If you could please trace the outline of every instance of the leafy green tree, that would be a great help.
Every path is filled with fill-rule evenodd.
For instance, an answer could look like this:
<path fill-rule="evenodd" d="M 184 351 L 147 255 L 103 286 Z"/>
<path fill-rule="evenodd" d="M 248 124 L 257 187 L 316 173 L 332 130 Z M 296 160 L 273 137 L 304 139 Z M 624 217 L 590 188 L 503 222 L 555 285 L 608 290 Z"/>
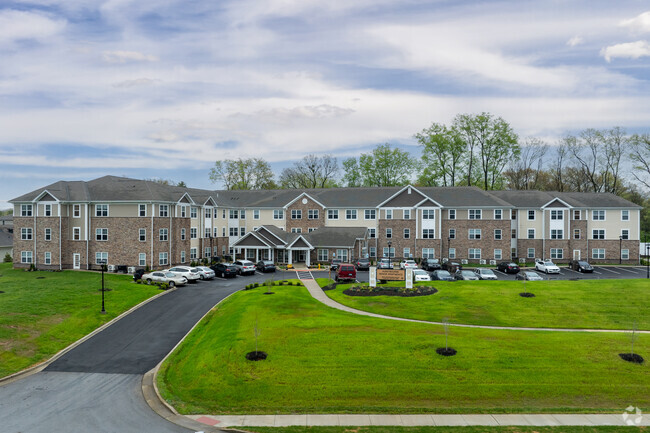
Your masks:
<path fill-rule="evenodd" d="M 397 148 L 393 148 L 388 144 L 379 145 L 370 153 L 361 154 L 357 161 L 355 158 L 346 159 L 343 163 L 346 172 L 344 178 L 346 182 L 347 186 L 375 186 L 379 187 L 390 186 L 399 186 L 408 184 L 411 180 L 411 176 L 417 164 L 413 158 L 408 153 Z"/>
<path fill-rule="evenodd" d="M 227 190 L 272 189 L 276 187 L 274 180 L 274 175 L 268 162 L 260 158 L 252 158 L 244 159 L 240 158 L 235 160 L 230 160 L 216 161 L 215 166 L 210 171 L 209 177 L 213 183 L 221 182 Z"/>
<path fill-rule="evenodd" d="M 463 158 L 467 150 L 465 143 L 462 139 L 458 130 L 455 125 L 448 127 L 443 124 L 434 123 L 429 127 L 414 135 L 414 136 L 422 147 L 422 167 L 420 175 L 418 179 L 418 184 L 425 186 L 455 186 L 459 175 L 464 163 Z"/>
<path fill-rule="evenodd" d="M 343 180 L 346 186 L 351 187 L 357 187 L 362 186 L 361 174 L 357 158 L 351 157 L 346 159 L 342 161 L 344 175 Z"/>
<path fill-rule="evenodd" d="M 292 167 L 284 169 L 280 175 L 279 182 L 283 188 L 323 188 L 336 187 L 335 178 L 339 170 L 337 158 L 330 155 L 319 156 L 311 154 L 306 156 L 301 160 L 294 163 Z"/>

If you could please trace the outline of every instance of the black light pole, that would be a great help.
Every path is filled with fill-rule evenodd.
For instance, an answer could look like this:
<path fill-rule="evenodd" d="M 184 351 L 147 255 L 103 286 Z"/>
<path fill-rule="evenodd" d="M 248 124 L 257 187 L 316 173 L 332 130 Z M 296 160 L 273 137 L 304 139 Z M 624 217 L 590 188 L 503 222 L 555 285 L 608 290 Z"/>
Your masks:
<path fill-rule="evenodd" d="M 622 264 L 622 243 L 623 237 L 621 234 L 619 237 L 619 264 Z"/>
<path fill-rule="evenodd" d="M 388 249 L 389 247 L 388 255 L 389 259 L 392 258 L 391 255 L 391 247 L 392 243 L 389 239 L 388 244 Z"/>
<path fill-rule="evenodd" d="M 448 261 L 450 261 L 451 260 L 450 255 L 450 241 L 451 239 L 449 235 L 448 238 L 448 255 L 447 253 L 448 257 Z"/>
<path fill-rule="evenodd" d="M 101 292 L 102 294 L 102 308 L 100 313 L 102 314 L 106 314 L 105 305 L 104 290 L 105 292 L 104 283 L 104 273 L 106 260 L 102 259 L 100 261 L 101 268 L 102 284 Z"/>

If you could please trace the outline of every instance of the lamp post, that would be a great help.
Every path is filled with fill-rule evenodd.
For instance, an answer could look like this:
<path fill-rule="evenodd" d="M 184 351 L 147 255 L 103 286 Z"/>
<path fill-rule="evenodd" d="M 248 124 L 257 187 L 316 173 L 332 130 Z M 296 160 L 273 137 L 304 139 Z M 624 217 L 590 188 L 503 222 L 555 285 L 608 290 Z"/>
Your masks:
<path fill-rule="evenodd" d="M 389 239 L 388 244 L 388 249 L 389 247 L 388 255 L 389 259 L 392 258 L 391 253 L 391 247 L 392 243 Z"/>
<path fill-rule="evenodd" d="M 619 264 L 622 264 L 622 243 L 623 237 L 621 234 L 619 237 Z"/>
<path fill-rule="evenodd" d="M 452 237 L 448 236 L 448 252 L 447 256 L 448 254 L 448 258 L 449 262 L 451 260 L 450 253 L 450 244 L 451 238 Z"/>
<path fill-rule="evenodd" d="M 102 308 L 100 313 L 102 314 L 106 314 L 105 306 L 105 302 L 104 291 L 105 291 L 104 284 L 104 273 L 106 264 L 106 260 L 105 259 L 101 259 L 98 261 L 101 267 L 101 275 L 102 285 L 101 289 L 102 297 Z"/>
<path fill-rule="evenodd" d="M 212 242 L 212 234 L 209 234 L 208 237 L 210 240 L 210 253 L 209 262 L 209 266 L 211 266 L 213 262 L 214 253 L 212 247 L 213 243 Z"/>

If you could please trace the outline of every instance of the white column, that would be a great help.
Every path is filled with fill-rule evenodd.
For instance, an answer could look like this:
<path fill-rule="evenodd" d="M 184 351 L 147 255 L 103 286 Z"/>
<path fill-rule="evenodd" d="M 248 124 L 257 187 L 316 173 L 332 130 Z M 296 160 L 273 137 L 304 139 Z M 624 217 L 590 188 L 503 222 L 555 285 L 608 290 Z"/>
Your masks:
<path fill-rule="evenodd" d="M 311 251 L 308 249 L 306 252 L 306 263 L 307 269 L 310 265 L 310 255 Z"/>
<path fill-rule="evenodd" d="M 285 254 L 288 254 L 288 264 L 292 264 L 292 250 L 289 248 L 285 250 Z"/>

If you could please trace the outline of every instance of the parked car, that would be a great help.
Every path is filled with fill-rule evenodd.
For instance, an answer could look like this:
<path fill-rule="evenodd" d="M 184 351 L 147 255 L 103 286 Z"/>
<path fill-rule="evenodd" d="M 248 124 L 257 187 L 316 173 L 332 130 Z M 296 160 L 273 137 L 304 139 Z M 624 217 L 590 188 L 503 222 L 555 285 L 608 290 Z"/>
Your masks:
<path fill-rule="evenodd" d="M 444 263 L 443 262 L 442 269 L 447 271 L 452 274 L 455 274 L 458 270 L 462 270 L 462 265 L 456 262 L 452 262 L 448 261 Z"/>
<path fill-rule="evenodd" d="M 342 262 L 342 260 L 338 259 L 333 259 L 331 262 L 330 266 L 330 270 L 337 270 L 339 266 Z"/>
<path fill-rule="evenodd" d="M 448 271 L 444 270 L 436 270 L 432 272 L 431 276 L 432 280 L 449 281 L 455 281 L 455 278 Z"/>
<path fill-rule="evenodd" d="M 221 276 L 221 278 L 236 277 L 238 273 L 238 268 L 230 263 L 217 263 L 210 268 L 214 270 L 215 274 Z"/>
<path fill-rule="evenodd" d="M 254 275 L 255 271 L 255 264 L 252 262 L 248 260 L 238 260 L 233 263 L 233 265 L 237 268 L 239 276 L 240 275 Z"/>
<path fill-rule="evenodd" d="M 369 270 L 370 264 L 370 260 L 365 258 L 360 258 L 356 260 L 353 263 L 357 270 Z"/>
<path fill-rule="evenodd" d="M 413 269 L 413 280 L 417 282 L 418 281 L 431 281 L 431 277 L 427 271 L 420 269 Z"/>
<path fill-rule="evenodd" d="M 415 269 L 417 268 L 417 264 L 414 260 L 408 259 L 400 262 L 400 269 L 404 269 L 409 268 Z"/>
<path fill-rule="evenodd" d="M 204 266 L 197 266 L 196 269 L 198 270 L 199 276 L 201 280 L 207 280 L 214 279 L 215 275 L 215 273 L 211 268 Z"/>
<path fill-rule="evenodd" d="M 260 260 L 256 265 L 256 269 L 260 272 L 266 273 L 267 272 L 274 272 L 276 271 L 276 267 L 273 261 L 265 260 Z"/>
<path fill-rule="evenodd" d="M 475 271 L 474 272 L 479 279 L 482 280 L 495 280 L 499 279 L 497 277 L 491 269 L 483 268 L 477 268 L 473 270 Z"/>
<path fill-rule="evenodd" d="M 431 259 L 424 258 L 421 262 L 420 267 L 426 271 L 430 272 L 435 270 L 442 269 L 442 267 L 439 260 L 437 259 Z"/>
<path fill-rule="evenodd" d="M 172 272 L 178 275 L 184 276 L 189 283 L 197 282 L 200 278 L 198 271 L 198 269 L 187 266 L 176 266 L 166 270 L 167 271 Z"/>
<path fill-rule="evenodd" d="M 185 285 L 188 281 L 185 277 L 172 272 L 166 271 L 155 271 L 150 273 L 146 273 L 142 275 L 142 280 L 146 281 L 149 283 L 155 282 L 168 283 L 170 287 Z"/>
<path fill-rule="evenodd" d="M 458 270 L 454 275 L 455 279 L 458 280 L 479 280 L 479 279 L 473 271 L 469 270 Z"/>
<path fill-rule="evenodd" d="M 497 266 L 497 270 L 504 273 L 508 274 L 509 273 L 516 274 L 520 272 L 520 268 L 516 263 L 512 262 L 504 261 L 506 262 L 500 262 Z"/>
<path fill-rule="evenodd" d="M 587 272 L 592 273 L 594 270 L 593 266 L 588 263 L 588 262 L 581 260 L 571 260 L 569 263 L 569 268 L 575 271 L 584 273 Z"/>
<path fill-rule="evenodd" d="M 536 273 L 537 272 L 529 271 L 524 271 L 522 272 L 517 274 L 516 277 L 517 280 L 540 281 L 543 281 L 543 278 Z"/>
<path fill-rule="evenodd" d="M 378 263 L 378 269 L 393 269 L 393 265 L 391 259 L 389 258 L 381 258 Z"/>
<path fill-rule="evenodd" d="M 552 261 L 548 260 L 536 260 L 535 265 L 535 270 L 546 273 L 547 274 L 551 273 L 555 273 L 559 274 L 561 272 L 560 271 L 559 267 L 555 265 Z"/>
<path fill-rule="evenodd" d="M 339 282 L 340 281 L 349 280 L 356 281 L 356 270 L 354 265 L 347 263 L 341 263 L 336 270 L 335 281 Z"/>

